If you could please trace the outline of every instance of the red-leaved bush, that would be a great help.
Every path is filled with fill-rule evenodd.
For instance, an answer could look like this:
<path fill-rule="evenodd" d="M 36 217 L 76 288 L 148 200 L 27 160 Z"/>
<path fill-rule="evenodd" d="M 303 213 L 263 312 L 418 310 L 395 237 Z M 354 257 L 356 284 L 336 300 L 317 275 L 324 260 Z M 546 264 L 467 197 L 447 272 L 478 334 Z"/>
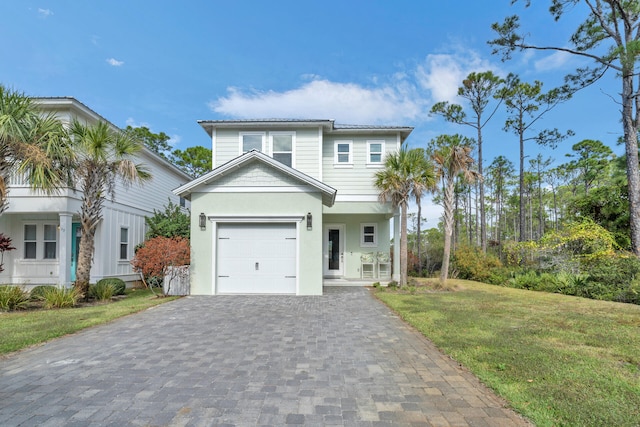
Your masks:
<path fill-rule="evenodd" d="M 164 275 L 166 267 L 186 265 L 190 264 L 190 247 L 188 238 L 180 237 L 170 238 L 159 236 L 146 241 L 137 251 L 131 263 L 135 272 L 141 272 L 145 278 L 157 277 L 161 279 Z"/>
<path fill-rule="evenodd" d="M 12 239 L 2 233 L 0 233 L 0 272 L 4 271 L 3 264 L 3 260 L 4 252 L 7 251 L 15 250 L 15 247 L 11 246 Z"/>

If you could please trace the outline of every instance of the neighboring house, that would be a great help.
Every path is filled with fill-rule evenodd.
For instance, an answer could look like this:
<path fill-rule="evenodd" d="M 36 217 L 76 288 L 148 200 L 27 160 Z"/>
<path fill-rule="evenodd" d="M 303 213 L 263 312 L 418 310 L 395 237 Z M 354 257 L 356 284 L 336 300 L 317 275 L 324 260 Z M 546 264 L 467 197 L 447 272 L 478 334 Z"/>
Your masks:
<path fill-rule="evenodd" d="M 239 120 L 235 121 L 199 121 L 212 140 L 214 170 L 174 190 L 176 194 L 191 201 L 191 294 L 262 293 L 320 295 L 326 279 L 357 283 L 365 277 L 369 283 L 382 279 L 390 280 L 391 266 L 389 262 L 391 218 L 395 217 L 393 234 L 395 242 L 399 240 L 399 213 L 389 204 L 380 204 L 374 182 L 374 173 L 384 168 L 385 155 L 398 150 L 411 132 L 412 127 L 356 126 L 340 126 L 329 120 Z M 399 272 L 398 253 L 394 246 L 394 272 Z"/>
<path fill-rule="evenodd" d="M 69 285 L 74 281 L 80 234 L 79 215 L 82 197 L 81 191 L 66 187 L 58 193 L 50 196 L 38 191 L 32 191 L 20 175 L 11 178 L 9 189 L 9 207 L 0 217 L 0 232 L 12 238 L 16 250 L 4 252 L 5 271 L 0 274 L 0 283 L 9 283 L 23 285 L 50 284 Z M 136 246 L 144 241 L 146 230 L 145 216 L 152 216 L 154 210 L 163 210 L 169 201 L 185 207 L 186 201 L 173 194 L 171 189 L 191 180 L 191 177 L 155 153 L 145 148 L 136 161 L 145 165 L 152 175 L 152 179 L 142 186 L 135 184 L 126 187 L 117 182 L 114 201 L 109 198 L 105 201 L 102 214 L 103 218 L 98 226 L 95 239 L 95 251 L 91 274 L 91 284 L 104 277 L 118 277 L 128 282 L 139 280 L 139 275 L 133 272 L 130 263 Z M 74 119 L 90 124 L 105 119 L 74 98 L 35 98 L 44 112 L 54 111 L 63 122 L 68 124 Z"/>

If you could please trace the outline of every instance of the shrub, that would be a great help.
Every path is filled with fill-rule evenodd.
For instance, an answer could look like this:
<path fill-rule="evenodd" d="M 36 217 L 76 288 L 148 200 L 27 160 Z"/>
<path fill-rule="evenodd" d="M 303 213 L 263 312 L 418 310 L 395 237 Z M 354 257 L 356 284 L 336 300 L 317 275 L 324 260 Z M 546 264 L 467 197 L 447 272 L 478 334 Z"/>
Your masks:
<path fill-rule="evenodd" d="M 524 289 L 531 290 L 535 288 L 539 280 L 537 272 L 529 270 L 512 278 L 507 281 L 509 287 L 520 289 Z"/>
<path fill-rule="evenodd" d="M 489 278 L 493 269 L 503 266 L 500 261 L 496 256 L 483 252 L 479 249 L 468 246 L 463 246 L 454 252 L 453 267 L 458 272 L 458 278 L 486 282 Z"/>
<path fill-rule="evenodd" d="M 145 242 L 143 247 L 139 248 L 131 262 L 135 271 L 143 274 L 145 281 L 153 277 L 163 278 L 166 267 L 173 266 L 188 265 L 190 262 L 190 247 L 188 239 L 182 237 L 168 238 L 159 236 Z"/>
<path fill-rule="evenodd" d="M 486 282 L 492 284 L 500 286 L 509 286 L 508 281 L 514 277 L 521 272 L 521 268 L 507 267 L 499 267 L 491 269 L 488 278 L 487 276 Z"/>
<path fill-rule="evenodd" d="M 38 285 L 31 289 L 30 294 L 30 299 L 33 300 L 42 300 L 44 295 L 44 293 L 48 288 L 52 288 L 55 286 L 49 285 Z"/>
<path fill-rule="evenodd" d="M 89 295 L 97 300 L 101 301 L 105 301 L 110 300 L 115 293 L 115 286 L 109 282 L 102 280 L 95 284 L 96 285 L 91 285 L 89 289 Z"/>
<path fill-rule="evenodd" d="M 109 284 L 113 287 L 113 295 L 124 295 L 126 290 L 126 283 L 122 279 L 116 278 L 103 278 L 96 283 L 96 285 Z"/>
<path fill-rule="evenodd" d="M 51 286 L 44 290 L 43 295 L 45 309 L 58 308 L 66 308 L 75 306 L 81 295 L 76 287 L 70 288 L 55 287 Z"/>
<path fill-rule="evenodd" d="M 156 211 L 154 208 L 154 216 L 145 218 L 148 229 L 145 239 L 149 240 L 159 236 L 170 238 L 177 237 L 183 237 L 188 239 L 190 235 L 190 217 L 189 213 L 169 200 L 168 205 L 166 205 L 164 211 Z"/>
<path fill-rule="evenodd" d="M 25 291 L 22 287 L 10 285 L 2 285 L 0 288 L 0 310 L 7 311 L 22 309 L 27 307 L 29 300 L 29 293 Z"/>

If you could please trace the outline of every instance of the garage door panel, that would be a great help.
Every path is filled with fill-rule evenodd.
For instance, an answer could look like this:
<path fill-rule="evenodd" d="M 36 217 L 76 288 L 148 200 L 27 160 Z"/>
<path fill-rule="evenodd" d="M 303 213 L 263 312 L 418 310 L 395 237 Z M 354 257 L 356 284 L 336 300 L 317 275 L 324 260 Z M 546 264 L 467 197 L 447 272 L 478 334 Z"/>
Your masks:
<path fill-rule="evenodd" d="M 294 223 L 288 224 L 220 224 L 218 230 L 217 263 L 217 293 L 295 293 L 296 287 L 296 227 Z"/>

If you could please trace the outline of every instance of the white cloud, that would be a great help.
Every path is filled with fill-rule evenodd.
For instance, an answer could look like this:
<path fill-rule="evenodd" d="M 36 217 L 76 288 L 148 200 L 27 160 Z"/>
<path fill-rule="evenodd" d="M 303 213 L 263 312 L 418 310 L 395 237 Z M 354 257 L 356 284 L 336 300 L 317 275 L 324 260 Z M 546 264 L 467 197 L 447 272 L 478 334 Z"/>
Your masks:
<path fill-rule="evenodd" d="M 572 55 L 566 52 L 558 51 L 552 54 L 534 62 L 534 67 L 537 72 L 544 72 L 551 71 L 562 68 L 568 62 Z"/>
<path fill-rule="evenodd" d="M 209 107 L 213 112 L 229 117 L 246 119 L 263 118 L 335 119 L 339 123 L 348 124 L 382 124 L 415 123 L 422 120 L 428 120 L 428 112 L 433 102 L 442 101 L 461 102 L 456 100 L 457 90 L 463 80 L 470 72 L 492 70 L 498 74 L 502 74 L 497 67 L 481 57 L 474 51 L 464 51 L 458 48 L 455 53 L 428 55 L 422 63 L 409 70 L 399 70 L 388 76 L 367 76 L 368 84 L 334 82 L 311 74 L 302 75 L 303 82 L 300 86 L 282 92 L 251 90 L 233 87 L 227 88 L 227 95 L 209 102 Z"/>
<path fill-rule="evenodd" d="M 229 88 L 227 96 L 209 103 L 209 107 L 216 113 L 239 118 L 306 118 L 321 119 L 332 118 L 341 123 L 357 123 L 376 124 L 395 123 L 409 119 L 417 119 L 425 110 L 422 100 L 415 96 L 415 90 L 409 90 L 402 85 L 396 86 L 389 85 L 371 88 L 352 83 L 339 83 L 326 80 L 313 80 L 297 88 L 282 92 L 268 91 L 264 92 L 254 91 L 248 93 L 235 88 Z"/>
<path fill-rule="evenodd" d="M 458 89 L 465 77 L 472 72 L 482 72 L 491 70 L 498 74 L 501 74 L 497 67 L 493 65 L 488 61 L 481 58 L 475 51 L 466 51 L 450 54 L 431 54 L 427 56 L 423 65 L 418 66 L 416 74 L 419 85 L 431 93 L 431 97 L 434 102 L 446 101 L 451 102 L 460 102 L 456 100 Z"/>
<path fill-rule="evenodd" d="M 173 134 L 167 142 L 172 148 L 174 148 L 180 144 L 182 140 L 182 138 L 180 135 L 174 134 Z"/>
<path fill-rule="evenodd" d="M 129 117 L 125 122 L 127 126 L 136 127 L 145 127 L 150 128 L 150 126 L 148 123 L 142 122 L 137 122 L 134 118 L 130 117 Z"/>
<path fill-rule="evenodd" d="M 120 61 L 113 58 L 110 58 L 106 60 L 107 63 L 112 66 L 119 67 L 123 65 L 124 65 L 124 61 Z"/>
<path fill-rule="evenodd" d="M 38 8 L 38 13 L 43 17 L 47 17 L 53 15 L 53 12 L 49 9 Z"/>

